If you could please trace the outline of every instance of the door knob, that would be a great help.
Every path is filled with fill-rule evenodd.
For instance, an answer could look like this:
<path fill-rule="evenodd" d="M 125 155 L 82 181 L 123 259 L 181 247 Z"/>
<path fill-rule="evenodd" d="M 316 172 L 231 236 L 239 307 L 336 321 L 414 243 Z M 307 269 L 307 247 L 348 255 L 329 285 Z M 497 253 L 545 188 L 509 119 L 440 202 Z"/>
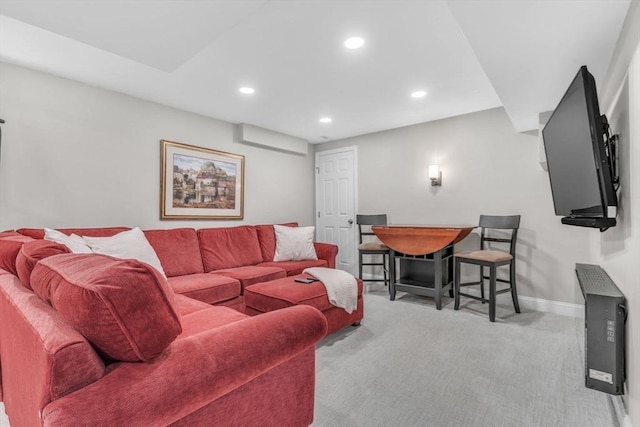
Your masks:
<path fill-rule="evenodd" d="M 352 225 L 354 221 L 351 219 L 349 219 L 348 222 L 349 225 Z"/>

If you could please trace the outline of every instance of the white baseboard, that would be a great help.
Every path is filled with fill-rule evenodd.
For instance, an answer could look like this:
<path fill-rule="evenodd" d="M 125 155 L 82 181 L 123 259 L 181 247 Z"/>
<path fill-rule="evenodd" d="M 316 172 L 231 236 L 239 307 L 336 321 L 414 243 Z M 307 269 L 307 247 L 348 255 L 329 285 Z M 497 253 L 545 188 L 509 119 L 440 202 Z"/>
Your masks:
<path fill-rule="evenodd" d="M 626 410 L 626 407 L 622 396 L 610 396 L 611 401 L 613 408 L 615 417 L 619 427 L 632 427 L 631 421 L 629 416 Z"/>
<path fill-rule="evenodd" d="M 562 302 L 518 295 L 518 301 L 521 309 L 542 312 L 546 312 L 571 317 L 580 318 L 584 318 L 584 305 Z M 497 296 L 497 303 L 504 305 L 512 305 L 512 302 L 510 293 L 505 293 Z M 479 289 L 464 289 L 467 293 L 480 295 Z"/>
<path fill-rule="evenodd" d="M 584 305 L 549 300 L 524 296 L 519 296 L 518 298 L 521 308 L 523 308 L 535 311 L 555 313 L 556 314 L 573 317 L 584 317 Z"/>

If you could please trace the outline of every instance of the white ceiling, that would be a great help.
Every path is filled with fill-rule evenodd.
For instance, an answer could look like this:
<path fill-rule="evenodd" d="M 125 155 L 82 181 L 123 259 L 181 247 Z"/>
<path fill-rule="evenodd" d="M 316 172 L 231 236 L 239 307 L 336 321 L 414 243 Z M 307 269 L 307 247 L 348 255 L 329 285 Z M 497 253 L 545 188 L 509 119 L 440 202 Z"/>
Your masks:
<path fill-rule="evenodd" d="M 603 80 L 631 0 L 296 0 L 0 0 L 0 59 L 193 112 L 235 123 L 249 123 L 318 143 L 503 106 L 519 132 L 538 128 L 538 112 L 553 110 L 580 66 L 587 65 L 599 84 Z M 364 48 L 348 51 L 342 42 L 353 34 L 365 38 Z M 428 91 L 426 98 L 414 99 L 408 95 L 419 88 Z M 239 86 L 255 87 L 255 95 L 241 95 Z M 333 117 L 332 124 L 319 123 L 322 116 Z"/>

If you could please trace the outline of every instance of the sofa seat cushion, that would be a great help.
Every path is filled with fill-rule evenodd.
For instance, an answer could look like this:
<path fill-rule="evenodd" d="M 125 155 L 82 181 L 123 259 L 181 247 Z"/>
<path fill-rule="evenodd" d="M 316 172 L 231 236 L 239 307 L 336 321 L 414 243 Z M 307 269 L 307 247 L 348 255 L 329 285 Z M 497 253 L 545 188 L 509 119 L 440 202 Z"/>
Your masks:
<path fill-rule="evenodd" d="M 186 315 L 198 311 L 205 310 L 211 307 L 211 305 L 201 301 L 196 300 L 186 296 L 178 294 L 175 294 L 174 299 L 176 308 L 178 312 L 181 319 Z"/>
<path fill-rule="evenodd" d="M 245 313 L 244 296 L 242 295 L 233 299 L 221 302 L 215 305 L 218 306 L 222 306 L 226 307 L 231 308 L 241 313 Z"/>
<path fill-rule="evenodd" d="M 178 337 L 177 341 L 209 331 L 228 324 L 242 320 L 250 316 L 230 308 L 222 306 L 210 306 L 206 309 L 197 311 L 186 314 L 182 317 L 183 331 Z"/>
<path fill-rule="evenodd" d="M 241 286 L 240 281 L 231 277 L 210 273 L 202 273 L 198 274 L 191 274 L 184 276 L 177 276 L 168 278 L 168 281 L 174 292 L 209 304 L 214 304 L 234 298 L 240 295 L 241 291 Z"/>
<path fill-rule="evenodd" d="M 214 273 L 239 280 L 242 286 L 242 290 L 246 289 L 246 287 L 256 283 L 265 282 L 286 277 L 286 270 L 276 267 L 247 266 L 218 270 Z"/>
<path fill-rule="evenodd" d="M 68 247 L 62 244 L 44 240 L 33 240 L 33 241 L 25 243 L 22 247 L 16 259 L 16 264 L 17 274 L 22 284 L 32 290 L 30 280 L 31 274 L 37 262 L 50 256 L 68 253 L 71 252 Z"/>
<path fill-rule="evenodd" d="M 173 298 L 174 294 L 166 280 L 157 270 L 146 264 L 133 260 L 125 260 L 97 254 L 64 254 L 49 257 L 38 262 L 31 275 L 31 284 L 35 293 L 50 304 L 103 354 L 112 359 L 120 361 L 149 361 L 169 346 L 181 331 L 180 319 Z"/>
<path fill-rule="evenodd" d="M 205 273 L 196 230 L 192 228 L 176 228 L 174 229 L 152 230 L 144 231 L 145 236 L 155 251 L 161 263 L 167 277 L 181 276 L 200 273 Z"/>
<path fill-rule="evenodd" d="M 253 285 L 248 287 L 245 291 L 245 305 L 260 312 L 268 312 L 296 305 L 309 305 L 316 308 L 321 311 L 325 311 L 336 307 L 329 302 L 325 285 L 318 281 L 307 284 L 295 282 L 295 277 L 310 277 L 305 274 Z M 358 297 L 362 295 L 363 288 L 362 281 L 358 279 Z"/>
<path fill-rule="evenodd" d="M 237 267 L 255 265 L 263 261 L 257 234 L 255 226 L 238 226 L 236 227 L 204 228 L 197 231 L 202 258 L 204 266 L 206 272 Z"/>
<path fill-rule="evenodd" d="M 317 260 L 289 261 L 277 261 L 265 262 L 258 264 L 258 266 L 267 267 L 277 267 L 285 270 L 288 276 L 292 276 L 301 274 L 304 269 L 314 267 L 328 267 L 328 264 L 326 260 L 319 259 Z"/>

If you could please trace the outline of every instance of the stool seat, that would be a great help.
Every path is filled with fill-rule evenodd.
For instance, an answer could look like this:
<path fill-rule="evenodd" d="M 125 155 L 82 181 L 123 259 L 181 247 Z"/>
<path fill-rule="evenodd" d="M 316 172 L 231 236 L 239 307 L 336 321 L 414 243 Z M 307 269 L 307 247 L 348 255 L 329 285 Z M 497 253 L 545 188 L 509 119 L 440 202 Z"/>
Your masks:
<path fill-rule="evenodd" d="M 358 250 L 373 251 L 377 250 L 384 251 L 389 251 L 389 247 L 383 243 L 379 242 L 371 241 L 373 242 L 365 242 L 358 245 Z"/>
<path fill-rule="evenodd" d="M 513 260 L 513 256 L 509 253 L 503 251 L 491 250 L 478 250 L 474 251 L 459 252 L 455 254 L 456 257 L 463 258 L 469 260 L 475 260 L 489 262 L 501 262 Z"/>

